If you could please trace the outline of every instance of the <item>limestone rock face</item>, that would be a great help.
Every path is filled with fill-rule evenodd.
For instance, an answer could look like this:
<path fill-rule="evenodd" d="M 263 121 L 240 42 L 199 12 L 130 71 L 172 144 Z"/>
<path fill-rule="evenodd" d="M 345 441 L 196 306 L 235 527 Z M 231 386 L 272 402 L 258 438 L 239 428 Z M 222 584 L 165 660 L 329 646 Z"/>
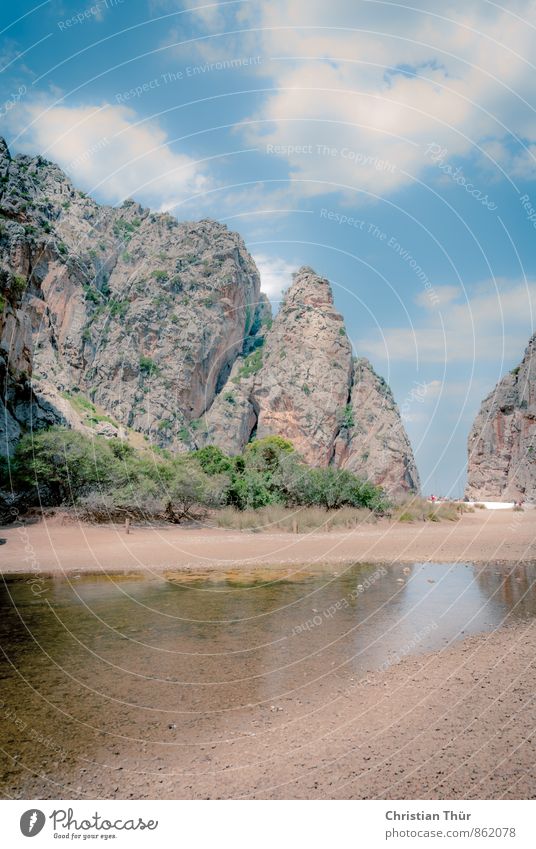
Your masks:
<path fill-rule="evenodd" d="M 468 479 L 466 494 L 470 499 L 493 500 L 536 500 L 536 333 L 530 340 L 520 366 L 502 378 L 493 391 L 484 399 L 469 436 L 468 443 Z"/>
<path fill-rule="evenodd" d="M 327 465 L 332 459 L 335 439 L 339 431 L 350 388 L 352 364 L 351 346 L 345 331 L 342 316 L 335 310 L 330 283 L 305 266 L 297 273 L 268 334 L 262 353 L 262 364 L 253 387 L 253 402 L 258 411 L 257 436 L 261 438 L 268 435 L 277 434 L 291 441 L 307 462 L 316 465 Z"/>
<path fill-rule="evenodd" d="M 239 454 L 252 436 L 279 435 L 289 439 L 309 463 L 322 466 L 332 464 L 349 470 L 384 488 L 393 495 L 419 490 L 419 478 L 410 444 L 390 389 L 363 358 L 354 361 L 342 318 L 334 308 L 330 283 L 307 268 L 302 268 L 297 274 L 272 325 L 268 322 L 263 340 L 252 354 L 237 359 L 228 381 L 205 417 L 204 443 L 218 445 L 228 454 Z"/>
<path fill-rule="evenodd" d="M 203 419 L 204 429 L 200 436 L 200 445 L 215 444 L 225 453 L 231 456 L 239 455 L 250 440 L 255 430 L 257 423 L 257 412 L 252 399 L 254 376 L 244 377 L 240 375 L 244 368 L 245 360 L 241 357 L 235 362 L 228 381 L 221 392 L 217 395 L 211 408 Z"/>
<path fill-rule="evenodd" d="M 33 376 L 33 395 L 38 401 L 40 380 L 57 387 L 58 392 L 80 391 L 106 410 L 117 422 L 141 432 L 160 445 L 185 450 L 194 446 L 200 417 L 208 409 L 247 341 L 256 337 L 260 284 L 258 272 L 239 235 L 211 220 L 181 224 L 169 215 L 152 214 L 131 200 L 118 209 L 102 206 L 75 189 L 60 168 L 39 157 L 18 156 L 12 159 L 4 142 L 0 146 L 1 195 L 0 200 L 0 292 L 8 304 L 2 320 L 3 370 L 23 389 L 16 375 Z M 12 415 L 14 401 L 7 392 L 9 415 L 4 417 L 5 434 L 0 434 L 4 454 L 18 437 L 20 426 Z M 58 410 L 58 421 L 65 420 Z"/>
<path fill-rule="evenodd" d="M 27 312 L 22 308 L 23 286 L 30 267 L 30 253 L 23 225 L 3 214 L 0 220 L 0 445 L 0 456 L 12 452 L 21 434 L 18 412 L 33 403 L 30 381 L 32 369 L 32 340 L 31 323 Z M 5 193 L 11 159 L 5 142 L 0 138 L 0 200 Z"/>
<path fill-rule="evenodd" d="M 420 481 L 411 446 L 398 409 L 389 386 L 374 370 L 366 358 L 358 358 L 354 364 L 350 401 L 346 409 L 344 421 L 335 446 L 335 464 L 381 486 L 388 493 L 396 494 L 402 491 L 419 491 Z"/>
<path fill-rule="evenodd" d="M 308 463 L 323 466 L 333 464 L 351 469 L 394 492 L 418 488 L 418 478 L 411 450 L 390 391 L 365 360 L 354 362 L 343 320 L 335 308 L 330 283 L 307 267 L 299 269 L 274 320 L 267 297 L 260 293 L 259 274 L 240 236 L 213 220 L 180 223 L 167 214 L 154 214 L 130 200 L 117 209 L 100 205 L 75 188 L 60 168 L 40 157 L 12 156 L 0 139 L 0 454 L 10 454 L 22 432 L 56 423 L 114 438 L 137 432 L 161 446 L 182 452 L 214 443 L 230 454 L 240 453 L 252 438 L 275 434 L 288 438 Z"/>
<path fill-rule="evenodd" d="M 256 309 L 251 331 L 244 341 L 242 353 L 235 361 L 228 379 L 221 390 L 216 396 L 212 405 L 202 420 L 203 427 L 200 433 L 196 435 L 198 445 L 214 444 L 231 456 L 241 453 L 257 427 L 258 409 L 253 393 L 256 375 L 262 363 L 262 351 L 268 331 L 272 324 L 272 316 L 270 304 L 266 296 L 261 293 Z"/>

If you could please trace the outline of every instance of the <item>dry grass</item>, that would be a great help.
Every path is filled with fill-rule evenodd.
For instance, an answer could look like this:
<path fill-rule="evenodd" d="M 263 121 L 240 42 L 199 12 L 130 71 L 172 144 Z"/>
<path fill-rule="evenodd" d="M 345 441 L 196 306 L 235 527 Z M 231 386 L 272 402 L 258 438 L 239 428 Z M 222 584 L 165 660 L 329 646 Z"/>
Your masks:
<path fill-rule="evenodd" d="M 306 533 L 315 531 L 326 532 L 338 530 L 349 530 L 378 521 L 379 517 L 369 509 L 346 507 L 330 510 L 319 507 L 303 507 L 289 508 L 282 505 L 272 505 L 257 509 L 241 511 L 233 507 L 225 507 L 197 517 L 202 525 L 251 532 L 277 532 Z M 78 520 L 94 523 L 124 522 L 127 514 L 136 523 L 158 523 L 168 521 L 165 513 L 156 505 L 146 505 L 144 509 L 126 511 L 115 509 L 101 497 L 96 505 L 91 498 L 77 506 L 76 510 L 66 512 Z M 388 515 L 395 522 L 431 521 L 456 521 L 463 512 L 474 512 L 474 508 L 461 502 L 431 503 L 425 499 L 412 497 L 394 506 Z"/>
<path fill-rule="evenodd" d="M 254 510 L 241 511 L 229 506 L 212 513 L 211 522 L 217 527 L 255 532 L 283 531 L 297 533 L 305 533 L 317 530 L 322 531 L 342 530 L 355 528 L 367 523 L 375 522 L 379 519 L 371 510 L 346 507 L 328 511 L 319 507 L 286 508 L 280 505 L 274 505 Z M 395 521 L 403 522 L 424 521 L 457 521 L 463 512 L 474 512 L 473 508 L 460 502 L 431 503 L 425 499 L 414 497 L 408 499 L 392 509 L 391 518 Z"/>
<path fill-rule="evenodd" d="M 436 522 L 444 520 L 449 521 L 457 521 L 463 512 L 474 512 L 473 508 L 461 502 L 454 502 L 432 503 L 424 499 L 414 497 L 402 503 L 395 508 L 392 514 L 393 520 L 401 522 L 424 521 L 431 521 Z"/>
<path fill-rule="evenodd" d="M 230 507 L 219 510 L 213 514 L 212 519 L 216 527 L 257 532 L 270 531 L 284 531 L 296 533 L 304 533 L 316 530 L 323 531 L 329 531 L 339 529 L 351 529 L 368 522 L 376 522 L 376 517 L 371 510 L 346 507 L 329 511 L 319 507 L 288 508 L 278 505 L 274 505 L 254 510 L 240 511 Z"/>

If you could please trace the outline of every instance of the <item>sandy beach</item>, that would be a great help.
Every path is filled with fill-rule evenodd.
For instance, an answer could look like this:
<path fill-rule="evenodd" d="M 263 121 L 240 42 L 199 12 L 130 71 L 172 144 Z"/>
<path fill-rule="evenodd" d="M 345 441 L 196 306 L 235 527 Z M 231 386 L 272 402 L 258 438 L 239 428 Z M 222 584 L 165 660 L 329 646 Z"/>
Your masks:
<path fill-rule="evenodd" d="M 498 560 L 511 562 L 536 559 L 536 514 L 532 511 L 523 512 L 478 510 L 464 515 L 457 521 L 394 523 L 384 520 L 350 531 L 306 534 L 241 532 L 207 528 L 183 528 L 168 525 L 157 527 L 133 527 L 127 536 L 123 526 L 97 526 L 64 520 L 57 516 L 32 524 L 4 527 L 0 533 L 8 542 L 0 548 L 0 573 L 70 574 L 81 572 L 198 571 L 278 566 L 309 563 L 470 561 L 476 563 Z"/>

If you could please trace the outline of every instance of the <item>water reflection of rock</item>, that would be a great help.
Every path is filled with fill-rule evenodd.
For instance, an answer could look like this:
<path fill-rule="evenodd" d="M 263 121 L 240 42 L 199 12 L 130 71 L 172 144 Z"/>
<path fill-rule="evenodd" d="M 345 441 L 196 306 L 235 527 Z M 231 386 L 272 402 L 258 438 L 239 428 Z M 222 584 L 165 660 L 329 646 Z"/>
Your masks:
<path fill-rule="evenodd" d="M 297 573 L 296 579 L 244 581 L 237 576 L 175 584 L 159 579 L 85 577 L 75 582 L 49 581 L 42 598 L 36 598 L 23 578 L 9 582 L 9 592 L 3 586 L 0 637 L 13 666 L 4 663 L 7 689 L 13 688 L 14 703 L 24 701 L 24 677 L 31 681 L 37 692 L 53 694 L 52 701 L 77 715 L 95 716 L 105 729 L 117 702 L 150 710 L 223 711 L 251 702 L 275 699 L 282 693 L 332 686 L 334 678 L 362 677 L 413 652 L 431 651 L 453 638 L 499 625 L 511 608 L 513 619 L 536 614 L 533 567 L 465 567 L 461 564 L 419 564 L 410 568 L 361 565 L 347 569 Z"/>
<path fill-rule="evenodd" d="M 260 659 L 260 670 L 273 669 L 271 676 L 261 675 L 259 682 L 262 697 L 268 698 L 270 693 L 290 691 L 298 685 L 303 689 L 311 681 L 317 688 L 328 682 L 333 675 L 344 677 L 355 672 L 356 664 L 363 668 L 362 651 L 368 652 L 368 662 L 373 665 L 375 652 L 384 657 L 386 648 L 377 642 L 372 633 L 383 634 L 382 611 L 388 598 L 392 600 L 394 593 L 403 593 L 403 586 L 397 583 L 393 586 L 391 572 L 380 565 L 362 564 L 335 574 L 319 576 L 302 589 L 291 604 L 281 607 L 275 619 L 269 624 L 282 639 L 267 641 Z"/>
<path fill-rule="evenodd" d="M 510 609 L 514 618 L 536 615 L 535 567 L 489 565 L 485 569 L 463 564 L 425 564 L 408 567 L 371 565 L 299 572 L 294 579 L 284 575 L 271 582 L 231 575 L 226 578 L 173 583 L 157 578 L 106 578 L 86 576 L 76 581 L 46 581 L 43 596 L 36 598 L 25 578 L 7 580 L 0 589 L 0 643 L 4 652 L 0 672 L 5 722 L 0 723 L 0 746 L 27 768 L 53 774 L 58 756 L 50 746 L 35 746 L 34 731 L 65 747 L 73 765 L 88 757 L 112 764 L 129 739 L 188 747 L 219 735 L 227 739 L 235 727 L 240 733 L 255 734 L 280 716 L 284 721 L 290 701 L 309 711 L 343 693 L 358 694 L 360 681 L 410 653 L 433 650 L 454 638 L 499 626 Z M 249 704 L 265 702 L 256 725 L 250 726 Z M 145 754 L 140 751 L 139 768 L 146 769 Z M 198 723 L 208 722 L 201 738 Z"/>
<path fill-rule="evenodd" d="M 134 578 L 84 577 L 76 581 L 47 581 L 42 598 L 36 599 L 23 579 L 12 583 L 15 604 L 4 597 L 3 634 L 15 667 L 24 673 L 31 668 L 32 680 L 48 689 L 51 682 L 60 702 L 73 706 L 75 713 L 87 695 L 84 686 L 104 696 L 156 709 L 180 702 L 183 710 L 223 709 L 272 697 L 301 683 L 320 678 L 325 670 L 342 667 L 371 642 L 370 663 L 382 663 L 386 649 L 381 640 L 385 610 L 396 611 L 404 586 L 380 573 L 377 565 L 361 565 L 339 574 L 329 571 L 297 574 L 295 580 L 245 581 L 236 577 L 179 584 Z"/>
<path fill-rule="evenodd" d="M 536 612 L 536 564 L 530 563 L 518 564 L 491 564 L 484 567 L 473 566 L 475 577 L 482 591 L 489 600 L 489 605 L 493 607 L 494 613 L 493 619 L 498 623 L 502 618 L 508 616 L 508 622 L 535 616 Z"/>

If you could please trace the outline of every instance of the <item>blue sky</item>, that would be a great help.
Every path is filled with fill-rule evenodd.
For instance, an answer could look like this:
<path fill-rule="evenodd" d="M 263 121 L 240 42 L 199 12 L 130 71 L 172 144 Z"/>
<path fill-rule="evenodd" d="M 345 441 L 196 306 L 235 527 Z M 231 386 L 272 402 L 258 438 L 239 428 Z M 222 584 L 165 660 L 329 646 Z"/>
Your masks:
<path fill-rule="evenodd" d="M 14 152 L 41 153 L 59 163 L 78 185 L 103 202 L 115 204 L 130 196 L 155 209 L 169 210 L 180 218 L 213 217 L 240 231 L 259 265 L 264 288 L 275 303 L 298 265 L 309 264 L 331 280 L 357 354 L 366 355 L 392 386 L 415 450 L 425 492 L 461 493 L 465 479 L 467 434 L 481 399 L 504 373 L 518 363 L 534 327 L 532 302 L 536 291 L 536 126 L 534 77 L 536 8 L 530 0 L 514 0 L 505 8 L 485 0 L 398 3 L 369 0 L 258 0 L 202 4 L 197 0 L 114 0 L 29 3 L 22 0 L 0 11 L 0 111 L 2 130 Z"/>

